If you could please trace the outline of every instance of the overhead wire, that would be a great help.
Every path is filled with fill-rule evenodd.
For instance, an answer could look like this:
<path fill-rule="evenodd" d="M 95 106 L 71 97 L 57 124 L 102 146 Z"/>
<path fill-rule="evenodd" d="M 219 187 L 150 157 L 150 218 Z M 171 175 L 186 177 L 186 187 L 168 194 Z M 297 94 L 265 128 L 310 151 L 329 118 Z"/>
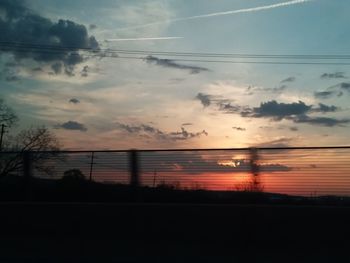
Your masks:
<path fill-rule="evenodd" d="M 95 58 L 93 57 L 124 59 L 147 60 L 152 58 L 149 56 L 157 56 L 170 57 L 170 61 L 204 63 L 219 63 L 242 64 L 250 64 L 303 65 L 350 65 L 350 55 L 318 54 L 311 55 L 301 54 L 290 55 L 276 54 L 251 54 L 229 53 L 207 53 L 185 52 L 163 51 L 132 50 L 120 49 L 106 49 L 86 47 L 72 46 L 45 45 L 14 42 L 10 42 L 0 41 L 0 49 L 4 51 L 25 52 L 39 53 L 56 55 L 67 52 L 71 56 L 82 56 L 78 51 L 89 52 L 88 56 L 85 55 L 84 58 Z M 238 59 L 240 60 L 227 60 L 231 58 Z M 264 59 L 269 59 L 269 61 L 263 60 Z M 343 63 L 336 60 L 344 61 Z"/>

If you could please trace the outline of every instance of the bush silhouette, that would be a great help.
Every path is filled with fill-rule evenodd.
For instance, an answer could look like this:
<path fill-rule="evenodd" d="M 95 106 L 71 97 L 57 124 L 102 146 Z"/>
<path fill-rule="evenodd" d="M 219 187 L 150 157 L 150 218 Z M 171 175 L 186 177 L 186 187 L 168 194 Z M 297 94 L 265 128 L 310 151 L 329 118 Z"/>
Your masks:
<path fill-rule="evenodd" d="M 72 169 L 65 171 L 63 176 L 61 180 L 64 182 L 69 183 L 80 183 L 85 181 L 85 176 L 80 169 Z"/>

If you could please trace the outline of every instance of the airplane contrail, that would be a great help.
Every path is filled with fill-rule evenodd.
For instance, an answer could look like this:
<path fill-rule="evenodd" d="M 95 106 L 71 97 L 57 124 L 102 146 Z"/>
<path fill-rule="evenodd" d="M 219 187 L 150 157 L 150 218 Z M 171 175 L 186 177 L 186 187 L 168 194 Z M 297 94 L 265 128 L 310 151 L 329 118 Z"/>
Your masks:
<path fill-rule="evenodd" d="M 183 37 L 148 37 L 146 38 L 124 38 L 110 39 L 106 39 L 107 42 L 111 42 L 128 41 L 142 41 L 159 40 L 168 40 L 179 39 L 183 39 Z"/>
<path fill-rule="evenodd" d="M 118 29 L 118 30 L 122 30 L 133 29 L 142 28 L 165 23 L 170 23 L 182 21 L 192 20 L 213 17 L 220 16 L 237 14 L 242 13 L 256 12 L 266 10 L 284 7 L 292 5 L 300 4 L 312 1 L 314 0 L 290 0 L 292 1 L 288 1 L 269 5 L 255 7 L 249 8 L 239 9 L 221 12 L 212 13 L 206 14 L 187 17 L 183 17 L 165 20 L 141 25 Z"/>

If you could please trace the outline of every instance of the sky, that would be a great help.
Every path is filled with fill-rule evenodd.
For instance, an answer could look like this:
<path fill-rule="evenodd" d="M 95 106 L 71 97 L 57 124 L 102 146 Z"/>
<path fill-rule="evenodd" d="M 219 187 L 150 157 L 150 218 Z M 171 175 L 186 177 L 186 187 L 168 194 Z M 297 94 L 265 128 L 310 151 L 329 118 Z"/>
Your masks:
<path fill-rule="evenodd" d="M 54 0 L 18 1 L 0 0 L 0 45 L 10 42 L 28 45 L 23 49 L 15 49 L 11 45 L 4 48 L 0 57 L 0 95 L 16 112 L 20 119 L 19 129 L 43 124 L 55 133 L 65 149 L 90 149 L 229 148 L 259 146 L 324 146 L 349 145 L 350 120 L 349 113 L 350 79 L 349 59 L 340 58 L 323 60 L 307 59 L 240 58 L 223 56 L 219 58 L 184 56 L 167 56 L 158 52 L 278 55 L 350 55 L 349 15 L 350 2 L 346 0 L 289 1 L 285 0 L 137 0 L 92 0 L 78 1 Z M 324 63 L 330 64 L 263 64 L 226 62 L 254 62 L 258 61 Z M 124 54 L 119 50 L 146 51 L 140 54 Z M 52 46 L 61 48 L 59 52 L 47 48 Z M 89 52 L 80 49 L 94 50 Z"/>

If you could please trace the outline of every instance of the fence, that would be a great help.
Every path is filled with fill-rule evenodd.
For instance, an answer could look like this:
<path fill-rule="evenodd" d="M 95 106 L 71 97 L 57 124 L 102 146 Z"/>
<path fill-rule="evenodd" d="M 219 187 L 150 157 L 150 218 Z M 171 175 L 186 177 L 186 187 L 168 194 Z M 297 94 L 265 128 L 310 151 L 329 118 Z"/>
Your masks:
<path fill-rule="evenodd" d="M 199 189 L 229 191 L 259 191 L 307 196 L 333 195 L 344 196 L 350 196 L 350 147 L 296 147 L 290 148 L 195 149 L 185 150 L 142 150 L 120 151 L 71 151 L 49 152 L 0 152 L 0 179 L 11 175 L 26 178 L 36 178 L 44 180 L 61 180 L 66 172 L 73 169 L 78 170 L 84 175 L 86 180 L 107 184 L 127 184 L 154 187 L 166 186 L 177 189 Z"/>

